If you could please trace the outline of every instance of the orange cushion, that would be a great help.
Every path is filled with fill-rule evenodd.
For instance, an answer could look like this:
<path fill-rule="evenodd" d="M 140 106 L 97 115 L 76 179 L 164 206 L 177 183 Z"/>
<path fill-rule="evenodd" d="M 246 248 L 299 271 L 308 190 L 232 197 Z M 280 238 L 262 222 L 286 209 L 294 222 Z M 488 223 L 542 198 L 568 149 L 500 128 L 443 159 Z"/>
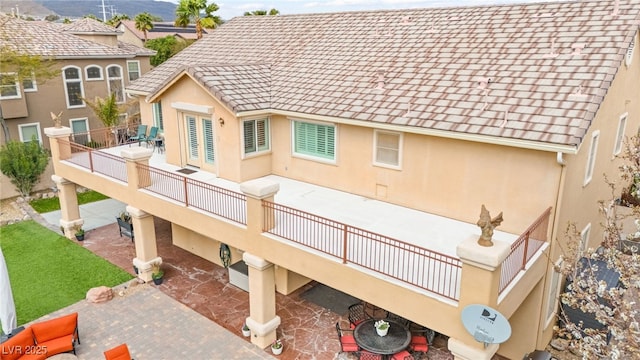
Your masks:
<path fill-rule="evenodd" d="M 344 344 L 348 343 L 350 344 L 354 344 L 356 343 L 355 338 L 351 335 L 343 335 L 341 338 L 341 342 Z"/>
<path fill-rule="evenodd" d="M 13 336 L 3 343 L 1 344 L 0 353 L 2 356 L 2 360 L 15 360 L 20 358 L 28 352 L 30 353 L 36 351 L 33 335 L 32 329 L 28 327 L 17 334 Z"/>
<path fill-rule="evenodd" d="M 413 351 L 420 352 L 427 352 L 428 350 L 428 345 L 426 344 L 411 344 L 410 347 L 411 347 Z"/>
<path fill-rule="evenodd" d="M 342 343 L 342 351 L 345 352 L 355 352 L 359 350 L 359 348 L 357 344 L 353 343 Z"/>
<path fill-rule="evenodd" d="M 32 324 L 31 327 L 35 336 L 37 343 L 41 343 L 69 335 L 73 335 L 77 327 L 78 312 L 53 319 Z"/>
<path fill-rule="evenodd" d="M 415 335 L 413 335 L 411 340 L 411 344 L 427 344 L 427 338 L 423 336 Z"/>
<path fill-rule="evenodd" d="M 18 359 L 22 360 L 43 360 L 47 358 L 46 351 L 41 349 L 36 348 L 32 350 L 34 351 L 34 353 L 28 354 L 23 356 Z M 42 351 L 39 354 L 38 351 Z M 4 360 L 4 356 L 2 359 Z"/>
<path fill-rule="evenodd" d="M 131 356 L 129 352 L 128 348 L 126 344 L 122 344 L 120 345 L 104 352 L 105 359 L 110 360 L 131 360 Z"/>
<path fill-rule="evenodd" d="M 48 356 L 52 356 L 60 353 L 72 351 L 74 349 L 73 342 L 73 335 L 67 335 L 58 338 L 43 342 L 38 342 L 38 346 L 46 347 Z"/>

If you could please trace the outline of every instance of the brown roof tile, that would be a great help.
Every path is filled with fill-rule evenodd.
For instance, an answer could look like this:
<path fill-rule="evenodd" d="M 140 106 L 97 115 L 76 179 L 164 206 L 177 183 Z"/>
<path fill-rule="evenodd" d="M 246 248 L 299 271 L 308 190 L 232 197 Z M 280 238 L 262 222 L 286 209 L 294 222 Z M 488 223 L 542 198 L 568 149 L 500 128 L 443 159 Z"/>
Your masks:
<path fill-rule="evenodd" d="M 606 91 L 623 60 L 624 52 L 638 28 L 640 16 L 640 0 L 620 0 L 618 15 L 612 17 L 613 3 L 607 0 L 579 1 L 493 6 L 422 9 L 260 17 L 239 17 L 233 19 L 130 85 L 131 90 L 156 94 L 186 65 L 203 68 L 199 81 L 203 81 L 220 67 L 235 65 L 227 79 L 206 82 L 214 95 L 229 100 L 229 106 L 239 112 L 260 109 L 272 109 L 469 133 L 576 146 L 580 143 Z M 574 54 L 576 44 L 585 44 L 578 55 Z M 408 25 L 403 20 L 407 15 L 413 19 Z M 583 96 L 574 96 L 580 85 Z M 406 114 L 409 101 L 412 105 L 411 113 Z M 508 122 L 504 122 L 505 111 L 509 111 Z M 489 78 L 488 84 L 478 83 Z"/>

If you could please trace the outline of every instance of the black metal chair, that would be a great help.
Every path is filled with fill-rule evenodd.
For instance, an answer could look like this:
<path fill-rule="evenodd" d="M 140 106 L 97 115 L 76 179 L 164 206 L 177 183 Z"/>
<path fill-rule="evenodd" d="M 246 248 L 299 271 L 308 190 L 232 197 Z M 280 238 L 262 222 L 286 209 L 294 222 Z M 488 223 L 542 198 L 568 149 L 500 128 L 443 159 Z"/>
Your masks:
<path fill-rule="evenodd" d="M 339 341 L 340 341 L 341 348 L 340 352 L 356 352 L 359 350 L 359 346 L 357 344 L 353 335 L 353 329 L 342 329 L 339 325 L 339 321 L 336 324 L 336 329 Z"/>
<path fill-rule="evenodd" d="M 351 328 L 353 329 L 359 324 L 368 318 L 364 310 L 364 303 L 357 303 L 349 306 L 348 311 L 348 316 Z"/>

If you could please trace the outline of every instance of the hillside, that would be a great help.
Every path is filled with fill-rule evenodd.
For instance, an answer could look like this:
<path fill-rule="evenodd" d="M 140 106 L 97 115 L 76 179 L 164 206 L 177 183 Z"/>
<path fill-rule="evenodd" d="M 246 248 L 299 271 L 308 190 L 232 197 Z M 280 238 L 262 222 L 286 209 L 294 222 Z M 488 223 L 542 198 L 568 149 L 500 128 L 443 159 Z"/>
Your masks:
<path fill-rule="evenodd" d="M 91 14 L 95 15 L 98 19 L 103 19 L 102 0 L 0 0 L 0 11 L 7 13 L 11 13 L 11 9 L 18 6 L 20 15 L 29 16 L 36 18 L 41 18 L 50 14 L 56 14 L 63 18 L 79 18 Z M 147 12 L 153 15 L 160 17 L 165 21 L 173 21 L 175 18 L 175 11 L 176 5 L 172 3 L 162 1 L 146 0 L 104 0 L 108 19 L 117 14 L 125 14 L 132 18 L 136 15 L 143 12 Z"/>

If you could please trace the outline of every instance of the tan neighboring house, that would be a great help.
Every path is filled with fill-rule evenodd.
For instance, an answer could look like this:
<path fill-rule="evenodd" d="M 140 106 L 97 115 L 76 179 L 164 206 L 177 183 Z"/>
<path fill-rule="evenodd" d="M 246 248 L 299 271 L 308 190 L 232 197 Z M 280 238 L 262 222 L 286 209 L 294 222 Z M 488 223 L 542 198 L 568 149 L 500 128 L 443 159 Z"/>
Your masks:
<path fill-rule="evenodd" d="M 190 25 L 186 27 L 179 27 L 169 22 L 153 22 L 153 28 L 147 31 L 147 40 L 149 40 L 171 36 L 175 37 L 177 41 L 197 40 L 195 25 Z M 135 21 L 131 20 L 122 20 L 115 26 L 117 30 L 121 32 L 118 39 L 141 47 L 144 47 L 145 37 L 144 33 L 135 27 Z M 208 30 L 203 28 L 203 34 L 207 34 Z"/>
<path fill-rule="evenodd" d="M 601 174 L 616 175 L 623 138 L 637 133 L 640 126 L 640 60 L 639 47 L 640 0 L 566 2 L 235 18 L 126 87 L 129 93 L 139 98 L 142 122 L 163 129 L 166 152 L 136 146 L 89 151 L 69 141 L 70 129 L 45 129 L 52 140 L 56 179 L 61 189 L 64 228 L 82 223 L 75 202 L 66 200 L 77 185 L 90 187 L 129 204 L 135 230 L 136 264 L 143 279 L 150 280 L 150 264 L 163 259 L 156 249 L 153 217 L 171 221 L 174 244 L 216 263 L 221 243 L 231 248 L 230 282 L 238 282 L 233 267 L 247 265 L 251 309 L 246 321 L 253 333 L 250 341 L 263 348 L 273 341 L 280 323 L 276 310 L 276 291 L 287 295 L 313 279 L 451 337 L 447 345 L 457 359 L 489 359 L 495 353 L 514 359 L 549 344 L 556 321 L 557 299 L 562 280 L 551 268 L 560 257 L 566 223 L 572 220 L 582 231 L 584 246 L 597 247 L 602 237 L 597 201 L 610 196 Z M 471 329 L 479 339 L 486 329 L 486 345 L 464 327 L 460 314 L 471 303 L 497 310 L 509 320 L 511 331 L 508 341 L 493 345 L 491 327 Z M 495 231 L 477 226 L 482 204 L 495 216 L 502 211 L 505 219 Z M 493 246 L 479 246 L 481 234 L 493 237 Z"/>
<path fill-rule="evenodd" d="M 46 22 L 32 22 L 8 17 L 4 17 L 0 46 L 9 46 L 17 51 L 56 60 L 55 66 L 61 74 L 52 79 L 36 79 L 3 86 L 0 101 L 4 118 L 8 126 L 11 140 L 29 141 L 34 135 L 45 147 L 49 147 L 49 140 L 44 136 L 43 129 L 52 125 L 51 112 L 61 115 L 63 125 L 71 127 L 74 133 L 84 133 L 104 126 L 82 99 L 104 98 L 111 92 L 116 93 L 119 102 L 123 104 L 132 99 L 124 93 L 124 88 L 131 82 L 150 70 L 150 56 L 155 55 L 154 51 L 129 44 L 117 39 L 118 31 L 97 21 L 87 18 L 65 25 Z M 5 176 L 2 175 L 2 199 L 17 195 Z M 123 119 L 139 117 L 137 105 L 122 114 Z M 49 176 L 44 175 L 40 188 L 47 188 L 51 186 Z M 4 144 L 5 140 L 2 133 L 0 144 Z"/>

